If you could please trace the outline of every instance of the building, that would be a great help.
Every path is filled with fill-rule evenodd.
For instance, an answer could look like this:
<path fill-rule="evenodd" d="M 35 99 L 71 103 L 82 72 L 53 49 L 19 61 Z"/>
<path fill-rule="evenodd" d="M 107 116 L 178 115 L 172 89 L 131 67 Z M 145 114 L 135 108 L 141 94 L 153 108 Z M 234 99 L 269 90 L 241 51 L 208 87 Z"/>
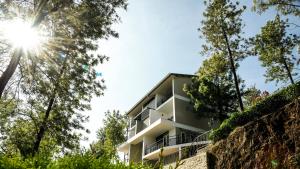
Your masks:
<path fill-rule="evenodd" d="M 195 137 L 204 132 L 209 131 L 208 118 L 201 118 L 193 112 L 193 107 L 190 102 L 190 100 L 184 92 L 183 90 L 184 84 L 189 84 L 193 75 L 180 74 L 170 73 L 164 78 L 149 92 L 137 103 L 128 111 L 127 115 L 129 116 L 130 122 L 128 129 L 127 136 L 128 138 L 126 142 L 119 146 L 118 150 L 126 154 L 128 160 L 134 162 L 140 162 L 145 161 L 154 163 L 159 159 L 160 149 L 163 148 L 163 155 L 166 163 L 170 163 L 175 161 L 176 157 L 180 157 L 181 155 L 180 149 L 191 145 Z"/>

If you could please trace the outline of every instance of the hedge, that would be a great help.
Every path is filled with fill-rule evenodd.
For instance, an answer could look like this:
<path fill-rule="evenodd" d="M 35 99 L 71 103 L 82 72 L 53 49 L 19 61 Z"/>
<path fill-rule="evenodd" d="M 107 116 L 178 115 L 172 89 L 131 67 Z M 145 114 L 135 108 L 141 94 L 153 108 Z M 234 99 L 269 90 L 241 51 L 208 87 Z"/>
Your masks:
<path fill-rule="evenodd" d="M 248 123 L 249 122 L 256 120 L 265 115 L 276 111 L 282 107 L 300 96 L 300 82 L 295 83 L 297 84 L 291 85 L 269 96 L 255 105 L 249 108 L 242 112 L 236 112 L 232 114 L 229 118 L 223 121 L 219 128 L 215 129 L 210 133 L 209 138 L 211 141 L 216 142 L 222 139 L 225 139 L 236 127 L 244 125 Z"/>

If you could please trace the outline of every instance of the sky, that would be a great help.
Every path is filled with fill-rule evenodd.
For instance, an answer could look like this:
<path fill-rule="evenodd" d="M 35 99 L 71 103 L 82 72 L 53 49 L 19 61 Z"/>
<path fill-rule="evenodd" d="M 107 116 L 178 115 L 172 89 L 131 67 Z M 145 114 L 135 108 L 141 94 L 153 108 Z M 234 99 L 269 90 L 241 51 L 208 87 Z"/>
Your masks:
<path fill-rule="evenodd" d="M 119 39 L 113 38 L 99 42 L 99 53 L 104 54 L 110 57 L 109 61 L 99 66 L 97 71 L 102 73 L 107 88 L 104 92 L 104 96 L 97 98 L 93 98 L 91 104 L 93 110 L 83 113 L 90 116 L 90 121 L 84 125 L 92 133 L 84 135 L 90 139 L 82 142 L 82 146 L 87 146 L 91 142 L 96 140 L 96 132 L 102 125 L 104 114 L 107 110 L 120 110 L 123 114 L 137 102 L 156 84 L 169 73 L 193 74 L 197 71 L 205 57 L 200 55 L 201 45 L 205 43 L 199 36 L 200 34 L 197 30 L 201 25 L 202 14 L 205 8 L 202 0 L 129 0 L 128 11 L 119 11 L 122 22 L 112 26 L 119 34 Z M 274 83 L 265 83 L 264 70 L 260 65 L 256 57 L 248 57 L 241 62 L 238 71 L 239 76 L 244 79 L 247 86 L 255 85 L 259 89 L 272 92 L 281 86 Z M 244 29 L 245 37 L 253 36 L 260 32 L 260 27 L 264 25 L 268 19 L 276 17 L 275 11 L 270 10 L 262 15 L 255 14 L 250 10 L 252 1 L 243 1 L 247 3 L 247 11 L 242 15 L 246 25 Z"/>

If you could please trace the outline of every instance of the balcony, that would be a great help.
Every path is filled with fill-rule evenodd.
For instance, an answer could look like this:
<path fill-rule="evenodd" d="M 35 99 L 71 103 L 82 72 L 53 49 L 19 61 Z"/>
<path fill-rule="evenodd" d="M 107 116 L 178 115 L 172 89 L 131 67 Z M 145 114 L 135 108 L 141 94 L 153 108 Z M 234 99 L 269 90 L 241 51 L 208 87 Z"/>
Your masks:
<path fill-rule="evenodd" d="M 159 106 L 161 105 L 171 98 L 173 94 L 172 95 L 172 91 L 171 91 L 162 98 L 157 101 L 157 107 L 161 107 Z"/>
<path fill-rule="evenodd" d="M 149 145 L 146 145 L 145 148 L 144 155 L 146 155 L 150 153 L 160 149 L 164 147 L 172 146 L 187 143 L 191 143 L 196 137 L 196 135 L 189 134 L 187 135 L 181 135 L 171 136 L 166 139 L 167 138 L 164 138 L 160 140 L 156 141 L 156 142 Z"/>
<path fill-rule="evenodd" d="M 154 109 L 150 108 L 146 108 L 137 115 L 131 120 L 130 127 L 128 131 L 128 137 L 129 139 L 133 137 L 135 135 L 142 131 L 155 122 L 161 118 L 168 120 L 173 121 L 173 97 L 168 98 L 170 99 L 164 101 L 158 108 Z"/>

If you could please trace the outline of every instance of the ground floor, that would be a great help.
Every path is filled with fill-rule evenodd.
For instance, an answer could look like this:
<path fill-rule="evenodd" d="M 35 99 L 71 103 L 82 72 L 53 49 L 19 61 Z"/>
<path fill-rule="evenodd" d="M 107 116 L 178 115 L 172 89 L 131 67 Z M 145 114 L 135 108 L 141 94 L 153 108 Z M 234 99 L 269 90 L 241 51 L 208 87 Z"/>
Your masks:
<path fill-rule="evenodd" d="M 138 142 L 132 142 L 131 144 L 123 145 L 122 149 L 125 154 L 125 160 L 128 162 L 139 162 L 155 164 L 162 156 L 165 164 L 169 164 L 174 163 L 177 159 L 181 159 L 188 156 L 193 153 L 195 147 L 201 145 L 207 144 L 207 140 L 206 138 L 202 140 L 196 141 L 194 140 L 203 132 L 194 129 L 190 130 L 185 128 L 175 127 L 168 130 L 155 135 L 144 135 L 142 139 Z"/>

